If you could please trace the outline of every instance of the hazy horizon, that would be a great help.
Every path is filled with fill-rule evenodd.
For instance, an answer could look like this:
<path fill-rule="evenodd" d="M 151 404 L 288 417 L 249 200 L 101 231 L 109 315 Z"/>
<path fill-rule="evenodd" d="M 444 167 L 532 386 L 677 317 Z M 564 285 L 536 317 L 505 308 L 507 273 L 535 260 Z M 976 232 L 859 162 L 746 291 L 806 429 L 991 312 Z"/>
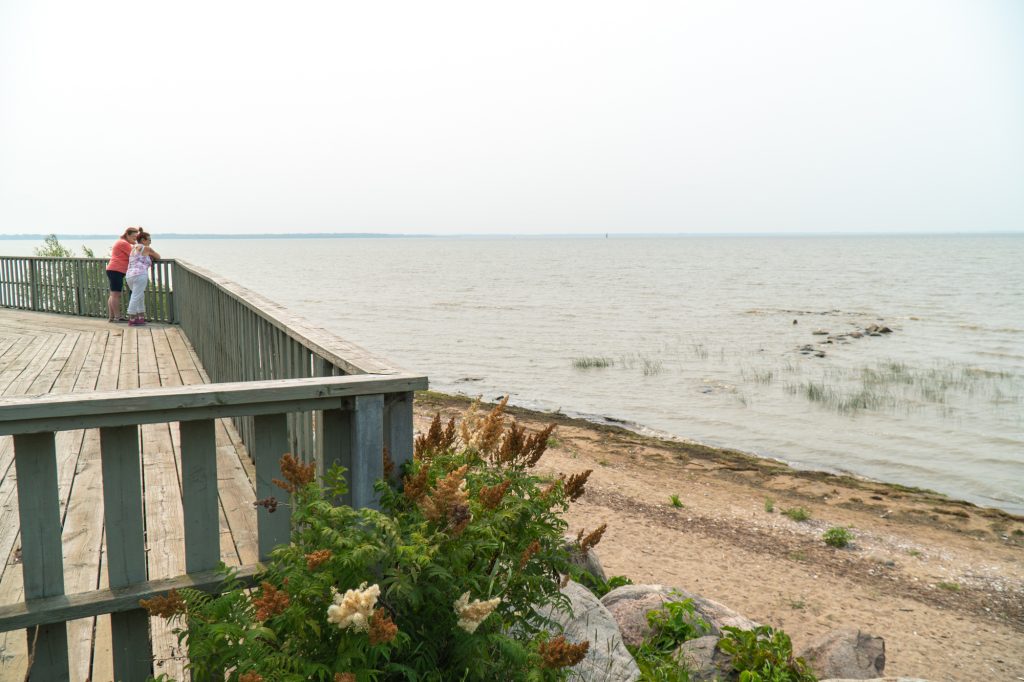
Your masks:
<path fill-rule="evenodd" d="M 654 2 L 636 6 L 610 2 L 520 3 L 511 8 L 468 2 L 367 4 L 314 2 L 283 8 L 268 3 L 188 2 L 165 6 L 116 1 L 94 3 L 12 0 L 0 4 L 0 234 L 110 235 L 137 224 L 161 234 L 285 234 L 293 224 L 302 232 L 461 236 L 559 234 L 1013 234 L 1024 230 L 1024 3 L 1013 0 L 903 0 L 857 3 Z"/>

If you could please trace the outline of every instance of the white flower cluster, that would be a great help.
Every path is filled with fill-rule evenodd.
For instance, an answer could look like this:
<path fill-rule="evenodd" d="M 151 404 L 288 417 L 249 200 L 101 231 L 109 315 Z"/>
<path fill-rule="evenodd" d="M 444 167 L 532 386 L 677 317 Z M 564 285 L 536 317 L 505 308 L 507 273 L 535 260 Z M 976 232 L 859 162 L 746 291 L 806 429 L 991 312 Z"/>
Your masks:
<path fill-rule="evenodd" d="M 367 631 L 369 627 L 369 619 L 372 614 L 381 590 L 377 584 L 367 587 L 364 581 L 357 590 L 348 590 L 342 595 L 336 589 L 332 588 L 333 598 L 333 604 L 327 608 L 327 621 L 335 624 L 341 629 L 349 629 L 357 631 Z"/>
<path fill-rule="evenodd" d="M 466 592 L 459 599 L 454 602 L 454 610 L 459 617 L 458 626 L 470 634 L 474 633 L 478 626 L 490 615 L 500 602 L 500 598 L 496 598 L 486 601 L 475 600 L 469 601 L 470 592 Z"/>

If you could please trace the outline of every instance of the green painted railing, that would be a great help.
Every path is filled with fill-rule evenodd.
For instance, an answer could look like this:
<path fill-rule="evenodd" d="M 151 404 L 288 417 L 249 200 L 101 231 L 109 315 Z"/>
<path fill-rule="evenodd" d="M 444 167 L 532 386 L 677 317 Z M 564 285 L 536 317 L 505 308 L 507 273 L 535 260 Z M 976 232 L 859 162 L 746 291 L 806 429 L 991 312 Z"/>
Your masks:
<path fill-rule="evenodd" d="M 109 283 L 105 271 L 108 259 L 92 258 L 64 258 L 0 256 L 0 307 L 93 317 L 106 317 Z M 175 322 L 173 287 L 174 260 L 156 261 L 152 266 L 146 292 L 146 309 L 148 319 L 159 322 Z M 122 303 L 122 313 L 126 309 L 129 293 L 126 285 Z"/>
<path fill-rule="evenodd" d="M 0 632 L 26 628 L 29 634 L 32 681 L 67 680 L 69 675 L 67 621 L 111 613 L 115 679 L 124 681 L 143 680 L 152 673 L 152 646 L 146 613 L 138 608 L 138 600 L 186 586 L 216 591 L 220 543 L 214 419 L 232 418 L 255 464 L 257 500 L 281 494 L 272 482 L 285 451 L 317 463 L 321 473 L 336 462 L 347 468 L 350 490 L 343 502 L 359 507 L 377 505 L 374 483 L 384 475 L 384 452 L 388 452 L 398 471 L 413 456 L 413 391 L 427 388 L 427 377 L 408 374 L 362 349 L 288 314 L 281 306 L 198 267 L 179 261 L 162 261 L 161 292 L 165 293 L 167 320 L 181 323 L 212 383 L 181 387 L 0 399 L 0 436 L 14 436 L 25 602 L 0 607 Z M 58 494 L 56 434 L 63 431 L 99 428 L 102 465 L 106 558 L 110 588 L 65 595 L 60 501 Z M 187 573 L 174 579 L 147 581 L 139 425 L 178 422 L 184 528 L 182 547 Z M 105 307 L 106 280 L 101 259 L 0 258 L 0 307 L 95 315 L 101 297 Z M 255 510 L 260 559 L 289 537 L 288 506 L 281 505 L 272 516 L 264 507 Z M 243 580 L 256 575 L 259 564 L 240 568 Z M 94 277 L 97 270 L 102 277 L 102 292 Z"/>
<path fill-rule="evenodd" d="M 129 390 L 89 395 L 59 394 L 33 398 L 0 399 L 0 435 L 14 435 L 25 602 L 0 608 L 0 632 L 28 628 L 32 681 L 49 682 L 69 679 L 67 621 L 110 613 L 115 679 L 140 682 L 152 674 L 153 659 L 148 617 L 137 602 L 173 588 L 196 587 L 216 591 L 219 580 L 214 570 L 220 561 L 220 532 L 214 419 L 244 415 L 253 419 L 257 500 L 283 494 L 271 480 L 280 476 L 279 459 L 287 449 L 288 415 L 296 410 L 320 410 L 324 467 L 338 463 L 348 469 L 350 490 L 342 502 L 357 507 L 377 507 L 374 483 L 384 476 L 382 449 L 411 450 L 412 442 L 389 442 L 383 426 L 386 397 L 426 388 L 426 377 L 397 374 L 218 384 L 174 388 Z M 107 572 L 110 588 L 65 595 L 61 518 L 55 434 L 84 428 L 100 428 Z M 179 422 L 184 539 L 182 548 L 187 574 L 171 580 L 148 581 L 139 436 L 140 424 Z M 289 505 L 280 505 L 273 514 L 264 507 L 256 508 L 259 559 L 266 559 L 272 548 L 289 540 Z M 255 575 L 258 564 L 242 567 L 241 576 Z"/>
<path fill-rule="evenodd" d="M 364 374 L 389 375 L 400 373 L 400 369 L 369 352 L 291 314 L 283 307 L 246 288 L 197 266 L 178 260 L 175 265 L 174 276 L 178 321 L 193 345 L 210 379 L 217 382 L 258 381 Z M 322 447 L 316 426 L 322 415 L 309 411 L 289 414 L 288 451 L 307 462 L 320 460 Z M 388 395 L 384 412 L 384 425 L 390 442 L 412 442 L 412 392 Z M 244 443 L 251 448 L 255 436 L 252 417 L 242 416 L 233 420 Z M 404 460 L 406 453 L 392 452 L 396 464 Z"/>

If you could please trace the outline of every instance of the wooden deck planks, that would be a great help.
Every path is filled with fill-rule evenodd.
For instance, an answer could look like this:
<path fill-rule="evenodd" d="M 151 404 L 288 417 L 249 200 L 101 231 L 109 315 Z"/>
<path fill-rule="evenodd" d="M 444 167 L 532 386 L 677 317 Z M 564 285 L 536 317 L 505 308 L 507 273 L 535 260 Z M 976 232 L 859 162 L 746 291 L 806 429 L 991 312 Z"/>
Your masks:
<path fill-rule="evenodd" d="M 209 381 L 181 328 L 153 325 L 138 329 L 84 318 L 0 309 L 0 395 L 83 392 L 144 387 L 194 385 Z M 107 586 L 102 515 L 95 512 L 102 497 L 99 432 L 93 429 L 57 433 L 59 495 L 64 522 L 63 541 L 66 593 L 74 593 Z M 149 578 L 171 576 L 185 572 L 180 476 L 180 439 L 177 423 L 147 425 L 140 429 L 143 468 Z M 247 453 L 229 420 L 217 420 L 215 432 L 218 474 L 221 558 L 230 565 L 255 562 L 257 555 L 255 496 Z M 0 438 L 0 604 L 23 599 L 21 568 L 16 556 L 18 530 L 12 437 Z M 110 617 L 102 616 L 68 623 L 70 678 L 78 682 L 112 680 Z M 185 680 L 181 650 L 165 623 L 154 620 L 155 671 Z M 24 679 L 26 664 L 26 632 L 0 633 L 0 682 Z"/>

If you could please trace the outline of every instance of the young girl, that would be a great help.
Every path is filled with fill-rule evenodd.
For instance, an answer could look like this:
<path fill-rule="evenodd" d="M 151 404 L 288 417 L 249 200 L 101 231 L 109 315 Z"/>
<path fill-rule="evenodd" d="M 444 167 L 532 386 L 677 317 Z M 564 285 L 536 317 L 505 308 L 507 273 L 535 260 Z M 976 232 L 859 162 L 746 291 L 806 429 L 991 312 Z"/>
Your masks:
<path fill-rule="evenodd" d="M 145 290 L 148 283 L 148 270 L 154 260 L 159 260 L 159 254 L 151 248 L 151 234 L 141 230 L 131 251 L 125 280 L 131 291 L 127 312 L 129 319 L 128 326 L 140 326 L 146 324 L 145 315 Z"/>
<path fill-rule="evenodd" d="M 108 321 L 113 322 L 122 322 L 126 320 L 120 316 L 122 292 L 131 250 L 137 241 L 137 236 L 140 231 L 139 227 L 129 227 L 115 243 L 111 251 L 111 257 L 106 269 L 107 274 L 110 284 L 110 294 L 108 298 Z"/>

